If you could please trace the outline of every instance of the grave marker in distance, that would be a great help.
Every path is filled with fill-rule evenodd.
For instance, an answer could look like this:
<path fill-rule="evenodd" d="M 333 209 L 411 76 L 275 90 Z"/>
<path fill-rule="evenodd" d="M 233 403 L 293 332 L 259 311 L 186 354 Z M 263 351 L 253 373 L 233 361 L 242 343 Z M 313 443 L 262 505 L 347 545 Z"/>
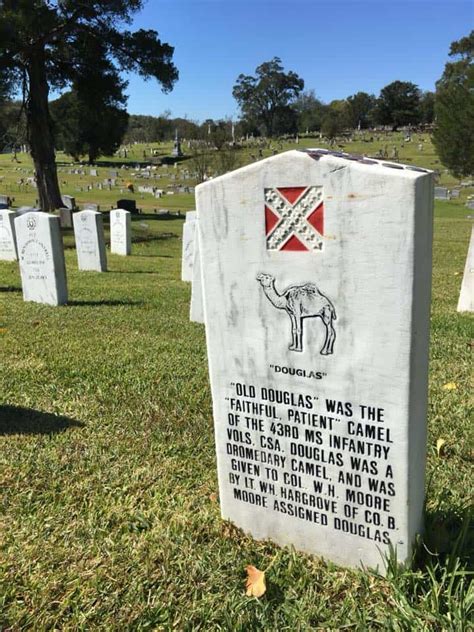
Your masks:
<path fill-rule="evenodd" d="M 107 266 L 102 213 L 91 210 L 84 210 L 73 215 L 74 233 L 75 238 L 79 270 L 103 272 L 107 270 Z"/>
<path fill-rule="evenodd" d="M 66 272 L 62 240 L 59 221 L 58 217 L 41 212 L 30 212 L 15 218 L 15 226 L 20 270 L 24 300 L 53 305 L 60 305 L 67 302 L 67 289 Z"/>
<path fill-rule="evenodd" d="M 181 281 L 192 282 L 193 276 L 192 272 L 194 259 L 194 240 L 196 224 L 196 211 L 190 211 L 186 213 L 186 219 L 183 225 L 182 258 L 182 262 Z"/>
<path fill-rule="evenodd" d="M 197 195 L 205 319 L 213 403 L 222 515 L 259 539 L 270 538 L 279 543 L 320 555 L 347 566 L 364 565 L 383 568 L 383 557 L 393 544 L 400 560 L 409 560 L 415 534 L 421 530 L 424 489 L 433 190 L 432 175 L 424 170 L 320 150 L 285 152 L 197 186 Z"/>
<path fill-rule="evenodd" d="M 192 273 L 191 304 L 190 302 L 190 320 L 193 322 L 204 323 L 203 301 L 202 292 L 201 272 L 200 249 L 199 227 L 199 223 L 196 218 L 195 234 L 194 237 L 194 251 Z"/>
<path fill-rule="evenodd" d="M 111 246 L 111 252 L 117 254 L 126 256 L 131 254 L 131 213 L 123 209 L 117 209 L 110 211 L 110 224 Z"/>
<path fill-rule="evenodd" d="M 463 277 L 460 295 L 457 307 L 458 312 L 474 312 L 474 226 L 471 231 L 471 235 Z"/>
<path fill-rule="evenodd" d="M 0 260 L 10 261 L 14 261 L 18 259 L 16 243 L 15 228 L 14 221 L 16 212 L 8 210 L 0 210 Z"/>

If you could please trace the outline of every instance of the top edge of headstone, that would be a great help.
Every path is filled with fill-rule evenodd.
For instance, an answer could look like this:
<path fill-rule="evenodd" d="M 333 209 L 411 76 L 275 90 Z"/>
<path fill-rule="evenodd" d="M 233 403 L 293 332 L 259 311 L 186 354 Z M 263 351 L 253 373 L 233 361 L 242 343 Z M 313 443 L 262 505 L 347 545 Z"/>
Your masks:
<path fill-rule="evenodd" d="M 36 211 L 32 210 L 21 214 L 16 216 L 15 220 L 24 220 L 28 218 L 29 216 L 33 216 L 36 218 L 41 217 L 39 218 L 45 217 L 52 220 L 59 220 L 59 217 L 50 213 L 49 213 L 42 211 Z"/>
<path fill-rule="evenodd" d="M 380 167 L 387 175 L 407 177 L 411 179 L 416 179 L 433 173 L 434 171 L 419 167 L 400 163 L 395 163 L 382 159 L 369 158 L 365 156 L 361 155 L 335 151 L 319 148 L 302 149 L 291 150 L 274 155 L 255 162 L 197 185 L 196 190 L 210 186 L 217 181 L 231 177 L 238 173 L 254 169 L 261 168 L 262 163 L 269 164 L 291 156 L 305 159 L 309 158 L 316 161 L 323 160 L 328 160 L 347 165 L 350 163 L 369 168 L 376 168 L 380 174 Z"/>
<path fill-rule="evenodd" d="M 372 165 L 378 165 L 389 169 L 412 172 L 420 174 L 430 174 L 434 172 L 428 169 L 403 163 L 391 162 L 385 159 L 378 159 L 358 154 L 328 150 L 323 148 L 306 148 L 308 149 L 297 150 L 308 155 L 312 158 L 317 160 L 323 157 L 329 156 L 343 159 L 349 161 L 371 166 Z"/>
<path fill-rule="evenodd" d="M 78 215 L 83 214 L 85 213 L 97 215 L 101 215 L 103 214 L 99 211 L 96 211 L 92 209 L 84 209 L 81 211 L 76 212 L 73 214 Z"/>

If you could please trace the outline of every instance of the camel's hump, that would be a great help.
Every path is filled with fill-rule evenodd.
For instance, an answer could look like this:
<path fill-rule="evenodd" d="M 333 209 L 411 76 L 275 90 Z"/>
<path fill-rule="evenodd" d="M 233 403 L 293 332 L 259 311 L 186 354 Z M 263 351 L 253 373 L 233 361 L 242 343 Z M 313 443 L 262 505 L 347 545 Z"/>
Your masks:
<path fill-rule="evenodd" d="M 295 285 L 289 286 L 284 292 L 284 296 L 290 293 L 292 294 L 296 293 L 301 294 L 311 295 L 320 294 L 318 287 L 313 283 L 304 283 L 306 284 Z"/>

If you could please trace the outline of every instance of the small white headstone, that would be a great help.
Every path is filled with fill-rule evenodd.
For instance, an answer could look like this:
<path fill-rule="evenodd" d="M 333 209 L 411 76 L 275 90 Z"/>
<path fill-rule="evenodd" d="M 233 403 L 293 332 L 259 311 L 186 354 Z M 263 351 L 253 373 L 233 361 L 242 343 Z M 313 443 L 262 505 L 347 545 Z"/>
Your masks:
<path fill-rule="evenodd" d="M 15 218 L 15 226 L 20 270 L 24 300 L 53 305 L 59 305 L 67 302 L 67 291 L 66 272 L 62 240 L 58 217 L 41 212 L 25 213 L 19 217 Z"/>
<path fill-rule="evenodd" d="M 0 210 L 0 260 L 13 261 L 18 259 L 17 253 L 14 221 L 16 212 L 8 210 Z"/>
<path fill-rule="evenodd" d="M 315 553 L 347 566 L 366 565 L 383 569 L 382 557 L 394 545 L 399 561 L 409 560 L 415 535 L 422 527 L 424 492 L 433 191 L 432 175 L 424 170 L 320 150 L 294 151 L 272 157 L 197 186 L 197 201 L 205 319 L 214 415 L 221 508 L 223 516 L 254 536 Z"/>
<path fill-rule="evenodd" d="M 463 278 L 457 309 L 458 312 L 474 312 L 474 226 L 471 231 L 471 235 L 470 240 Z"/>
<path fill-rule="evenodd" d="M 182 249 L 182 268 L 181 277 L 182 281 L 191 282 L 192 280 L 192 271 L 194 259 L 194 238 L 196 223 L 196 211 L 191 211 L 186 214 L 186 220 L 183 226 Z"/>
<path fill-rule="evenodd" d="M 204 323 L 203 301 L 202 292 L 201 271 L 200 250 L 199 223 L 196 219 L 194 243 L 194 256 L 192 272 L 191 305 L 190 303 L 190 320 L 194 322 Z"/>
<path fill-rule="evenodd" d="M 110 212 L 110 224 L 111 246 L 111 252 L 120 255 L 131 255 L 131 213 L 123 209 L 115 209 Z"/>
<path fill-rule="evenodd" d="M 78 261 L 79 270 L 105 272 L 107 267 L 105 244 L 102 213 L 90 210 L 84 210 L 73 215 L 74 231 Z"/>

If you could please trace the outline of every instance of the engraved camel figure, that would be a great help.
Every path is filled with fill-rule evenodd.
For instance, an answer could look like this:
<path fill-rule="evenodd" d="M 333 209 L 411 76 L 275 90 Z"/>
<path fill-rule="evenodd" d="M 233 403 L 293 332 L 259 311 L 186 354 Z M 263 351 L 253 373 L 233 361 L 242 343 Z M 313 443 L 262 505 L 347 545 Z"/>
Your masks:
<path fill-rule="evenodd" d="M 292 330 L 292 342 L 288 349 L 295 351 L 303 352 L 303 322 L 304 318 L 319 317 L 323 322 L 326 329 L 325 341 L 320 351 L 321 355 L 331 355 L 333 351 L 336 333 L 332 323 L 336 318 L 335 308 L 329 299 L 321 293 L 315 284 L 311 283 L 290 286 L 280 295 L 275 288 L 275 279 L 271 274 L 259 273 L 256 278 L 260 283 L 265 294 L 274 307 L 285 310 L 290 317 Z"/>

